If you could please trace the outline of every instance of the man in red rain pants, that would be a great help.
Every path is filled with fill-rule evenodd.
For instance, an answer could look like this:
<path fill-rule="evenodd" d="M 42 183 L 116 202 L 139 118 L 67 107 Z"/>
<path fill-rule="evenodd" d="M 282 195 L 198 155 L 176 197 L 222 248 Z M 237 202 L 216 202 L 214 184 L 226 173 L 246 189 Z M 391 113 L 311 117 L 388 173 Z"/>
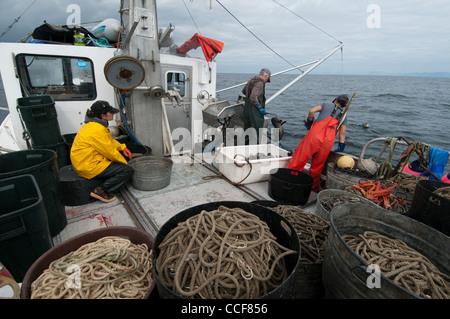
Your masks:
<path fill-rule="evenodd" d="M 310 171 L 309 175 L 314 178 L 314 183 L 311 191 L 318 192 L 320 184 L 320 178 L 323 167 L 334 143 L 337 132 L 336 127 L 344 109 L 348 102 L 348 95 L 340 95 L 331 103 L 325 102 L 321 105 L 317 105 L 310 110 L 305 125 L 309 131 L 299 144 L 290 161 L 287 167 L 289 169 L 302 170 L 311 157 Z M 343 152 L 345 147 L 345 134 L 347 123 L 346 117 L 339 129 L 339 147 L 334 152 Z M 314 120 L 314 113 L 320 112 L 317 120 Z"/>

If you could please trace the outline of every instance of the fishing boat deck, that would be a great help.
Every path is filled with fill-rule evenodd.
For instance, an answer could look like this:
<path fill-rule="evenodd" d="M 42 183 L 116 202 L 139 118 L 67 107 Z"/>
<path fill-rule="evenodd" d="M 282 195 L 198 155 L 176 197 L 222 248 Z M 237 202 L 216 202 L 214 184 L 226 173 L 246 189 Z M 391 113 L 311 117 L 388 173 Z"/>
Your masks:
<path fill-rule="evenodd" d="M 172 169 L 170 184 L 165 188 L 154 191 L 141 191 L 132 187 L 131 183 L 127 183 L 116 197 L 116 200 L 110 203 L 104 203 L 97 201 L 82 206 L 66 206 L 66 213 L 68 221 L 67 225 L 53 240 L 55 245 L 82 233 L 102 227 L 121 226 L 137 227 L 146 231 L 155 237 L 158 231 L 166 221 L 178 213 L 191 207 L 210 202 L 227 201 L 238 201 L 249 202 L 257 200 L 273 200 L 268 194 L 268 181 L 254 183 L 237 186 L 231 183 L 220 175 L 219 170 L 209 161 L 202 160 L 198 161 L 186 156 L 172 158 L 174 163 Z M 316 195 L 312 192 L 308 202 L 303 208 L 314 212 Z"/>

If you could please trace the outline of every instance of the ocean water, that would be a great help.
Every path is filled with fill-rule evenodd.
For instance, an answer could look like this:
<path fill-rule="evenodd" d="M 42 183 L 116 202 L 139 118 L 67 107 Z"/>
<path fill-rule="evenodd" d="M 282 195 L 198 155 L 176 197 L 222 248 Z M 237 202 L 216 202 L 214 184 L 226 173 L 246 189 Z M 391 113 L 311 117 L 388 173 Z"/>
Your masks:
<path fill-rule="evenodd" d="M 294 150 L 307 132 L 303 122 L 310 108 L 325 101 L 332 101 L 334 97 L 342 93 L 350 95 L 357 93 L 348 111 L 348 125 L 346 135 L 346 152 L 359 156 L 364 145 L 371 140 L 380 137 L 404 137 L 410 142 L 417 141 L 422 142 L 434 147 L 450 151 L 450 78 L 412 77 L 376 76 L 317 75 L 311 74 L 306 76 L 268 104 L 266 110 L 277 115 L 281 119 L 285 121 L 283 138 L 280 142 L 281 147 L 288 150 Z M 254 74 L 237 74 L 223 73 L 217 75 L 217 90 L 224 89 L 247 81 Z M 272 77 L 271 82 L 266 84 L 266 97 L 269 98 L 298 76 L 298 74 L 284 74 Z M 363 158 L 376 157 L 380 154 L 384 143 L 379 142 L 369 145 Z M 242 87 L 221 92 L 219 98 L 228 99 L 232 104 L 236 101 Z M 395 166 L 401 153 L 406 147 L 398 145 L 391 163 Z M 4 95 L 3 86 L 0 79 L 0 107 L 6 107 L 6 100 Z M 8 113 L 0 110 L 0 122 Z M 368 123 L 370 128 L 363 128 L 362 123 Z M 385 160 L 387 149 L 382 155 L 381 160 Z M 450 171 L 450 159 L 445 171 Z M 412 160 L 416 159 L 418 155 L 413 155 Z"/>
<path fill-rule="evenodd" d="M 344 93 L 350 96 L 356 91 L 356 95 L 349 109 L 345 151 L 359 157 L 365 144 L 373 139 L 381 137 L 403 137 L 410 142 L 419 141 L 434 147 L 450 151 L 450 78 L 374 76 L 318 75 L 311 74 L 306 76 L 272 101 L 266 107 L 267 112 L 276 114 L 279 118 L 285 121 L 284 128 L 284 134 L 280 143 L 281 147 L 288 150 L 294 150 L 307 132 L 303 122 L 311 108 L 325 101 L 332 102 L 335 96 Z M 230 87 L 246 81 L 254 75 L 251 74 L 217 74 L 218 90 Z M 272 78 L 270 83 L 266 83 L 266 98 L 270 97 L 298 76 L 298 74 L 284 74 Z M 384 142 L 376 142 L 369 145 L 363 158 L 377 157 L 384 147 Z M 222 92 L 219 97 L 235 102 L 242 87 Z M 401 152 L 405 150 L 406 146 L 398 145 L 391 162 L 394 167 L 397 163 Z M 388 149 L 381 155 L 381 162 L 387 157 Z M 370 128 L 363 128 L 362 123 L 368 123 Z M 445 171 L 450 171 L 450 159 Z M 414 154 L 410 160 L 415 160 L 418 156 Z"/>

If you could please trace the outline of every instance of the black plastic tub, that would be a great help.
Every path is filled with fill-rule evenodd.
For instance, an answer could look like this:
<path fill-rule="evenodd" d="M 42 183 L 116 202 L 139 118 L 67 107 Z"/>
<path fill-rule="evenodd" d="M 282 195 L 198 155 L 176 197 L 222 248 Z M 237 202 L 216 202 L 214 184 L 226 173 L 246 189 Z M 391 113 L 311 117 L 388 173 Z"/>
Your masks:
<path fill-rule="evenodd" d="M 64 142 L 61 134 L 57 116 L 54 99 L 49 95 L 42 95 L 40 96 L 31 96 L 17 99 L 17 106 L 23 120 L 30 134 L 32 145 L 32 147 L 46 145 L 55 145 Z"/>
<path fill-rule="evenodd" d="M 278 168 L 270 171 L 269 188 L 268 193 L 271 198 L 282 203 L 293 205 L 305 205 L 308 201 L 313 186 L 314 180 L 311 176 L 301 171 L 284 168 Z"/>
<path fill-rule="evenodd" d="M 47 215 L 42 196 L 34 176 L 28 174 L 0 180 L 0 200 L 3 202 L 0 210 L 0 260 L 9 270 L 15 281 L 21 282 L 30 266 L 44 253 L 52 248 L 52 243 L 48 224 Z"/>
<path fill-rule="evenodd" d="M 67 219 L 61 193 L 59 171 L 57 161 L 57 155 L 55 151 L 45 149 L 40 150 L 28 150 L 18 151 L 0 155 L 0 179 L 17 176 L 25 174 L 29 174 L 33 175 L 38 185 L 43 198 L 43 202 L 45 206 L 48 218 L 48 222 L 51 236 L 55 236 L 67 226 Z"/>
<path fill-rule="evenodd" d="M 257 299 L 292 299 L 293 297 L 295 282 L 295 277 L 300 259 L 300 244 L 297 233 L 291 224 L 284 218 L 280 215 L 265 207 L 251 203 L 234 201 L 225 201 L 223 202 L 216 202 L 208 203 L 192 207 L 179 213 L 171 218 L 163 225 L 155 239 L 154 246 L 152 253 L 152 260 L 154 273 L 159 296 L 163 299 L 183 299 L 183 297 L 177 294 L 163 284 L 159 276 L 159 272 L 156 266 L 160 251 L 159 246 L 168 234 L 180 223 L 198 214 L 203 210 L 210 211 L 217 209 L 222 205 L 231 208 L 240 208 L 257 216 L 268 225 L 273 235 L 277 238 L 277 242 L 287 248 L 299 252 L 295 254 L 284 256 L 286 268 L 288 275 L 285 281 L 279 287 Z"/>
<path fill-rule="evenodd" d="M 408 216 L 434 228 L 448 236 L 450 236 L 450 200 L 436 194 L 435 191 L 441 188 L 450 186 L 449 184 L 439 181 L 423 180 L 419 180 L 416 187 L 411 207 L 407 214 Z"/>

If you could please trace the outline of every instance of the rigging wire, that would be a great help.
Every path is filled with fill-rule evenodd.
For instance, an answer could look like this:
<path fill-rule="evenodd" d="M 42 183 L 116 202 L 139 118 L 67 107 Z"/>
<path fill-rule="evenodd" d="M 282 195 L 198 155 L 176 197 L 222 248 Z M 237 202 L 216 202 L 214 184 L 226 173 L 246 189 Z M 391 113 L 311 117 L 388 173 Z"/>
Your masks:
<path fill-rule="evenodd" d="M 37 1 L 38 0 L 34 0 L 25 10 L 19 17 L 14 20 L 12 24 L 7 27 L 0 36 L 0 38 L 1 38 L 9 32 L 10 30 L 21 18 Z"/>
<path fill-rule="evenodd" d="M 268 45 L 254 33 L 246 26 L 234 15 L 218 0 L 215 1 L 226 11 L 240 24 L 250 33 L 259 41 L 270 50 L 283 60 L 290 65 L 294 67 L 296 67 L 295 65 L 286 59 Z M 303 73 L 305 71 L 299 70 Z"/>
<path fill-rule="evenodd" d="M 320 31 L 341 44 L 343 42 L 339 40 L 327 32 L 312 23 L 293 11 L 277 1 L 278 0 L 273 0 L 273 2 L 274 2 L 285 9 L 304 21 Z M 342 80 L 341 86 L 342 84 L 342 93 L 344 90 L 344 63 L 343 58 L 344 60 L 343 53 L 343 48 L 341 48 L 341 73 L 342 77 L 341 82 Z"/>
<path fill-rule="evenodd" d="M 344 81 L 345 83 L 344 74 L 344 57 L 343 46 L 341 49 L 341 75 L 342 87 L 341 92 L 344 92 L 345 86 Z"/>
<path fill-rule="evenodd" d="M 312 23 L 299 15 L 288 8 L 277 1 L 275 0 L 272 1 L 276 3 L 278 3 L 277 4 L 290 12 L 296 16 L 309 24 L 317 29 L 340 43 L 342 43 L 343 42 L 339 40 L 330 34 Z"/>
<path fill-rule="evenodd" d="M 195 20 L 190 11 L 187 5 L 186 4 L 185 0 L 183 0 L 183 2 L 192 20 L 198 31 L 198 34 L 201 35 L 200 29 L 199 29 L 198 25 L 197 25 Z M 192 3 L 192 0 L 191 1 Z"/>

